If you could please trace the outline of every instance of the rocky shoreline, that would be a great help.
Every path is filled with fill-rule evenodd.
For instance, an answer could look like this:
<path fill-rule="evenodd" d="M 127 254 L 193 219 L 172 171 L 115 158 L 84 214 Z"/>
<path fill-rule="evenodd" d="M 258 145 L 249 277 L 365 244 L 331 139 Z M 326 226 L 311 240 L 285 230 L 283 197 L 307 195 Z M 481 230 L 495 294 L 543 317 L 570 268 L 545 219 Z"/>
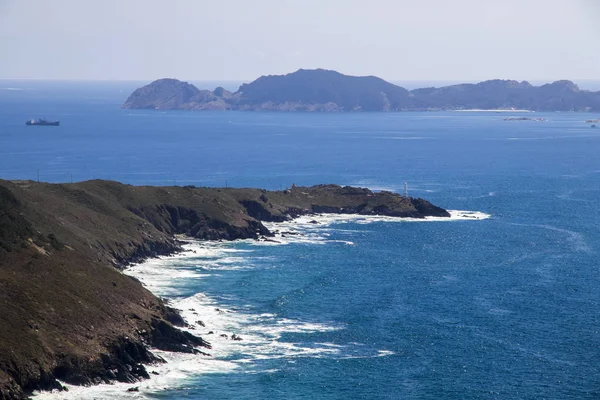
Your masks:
<path fill-rule="evenodd" d="M 289 112 L 376 112 L 470 110 L 508 111 L 515 110 L 544 111 L 567 111 L 600 112 L 600 92 L 582 90 L 571 81 L 563 80 L 535 87 L 526 81 L 502 80 L 496 79 L 473 84 L 460 84 L 437 88 L 431 87 L 409 90 L 374 76 L 349 76 L 334 71 L 321 69 L 311 70 L 301 69 L 290 74 L 262 76 L 252 82 L 241 85 L 235 93 L 219 87 L 214 90 L 201 90 L 191 84 L 174 79 L 159 79 L 134 91 L 121 107 L 129 109 L 184 110 L 203 110 L 216 111 L 223 110 Z"/>
<path fill-rule="evenodd" d="M 90 181 L 72 184 L 51 184 L 26 181 L 0 181 L 0 305 L 0 373 L 0 399 L 22 399 L 35 390 L 62 389 L 62 382 L 77 385 L 90 385 L 114 381 L 133 383 L 151 376 L 144 365 L 162 361 L 151 349 L 207 355 L 202 349 L 210 349 L 210 342 L 181 329 L 186 323 L 179 314 L 143 287 L 139 281 L 122 273 L 123 268 L 150 258 L 182 251 L 181 235 L 200 240 L 223 240 L 268 238 L 274 235 L 261 221 L 276 222 L 314 213 L 358 214 L 421 218 L 428 216 L 449 217 L 448 212 L 422 199 L 403 197 L 393 193 L 330 185 L 291 188 L 283 191 L 181 187 L 137 187 L 109 181 Z"/>

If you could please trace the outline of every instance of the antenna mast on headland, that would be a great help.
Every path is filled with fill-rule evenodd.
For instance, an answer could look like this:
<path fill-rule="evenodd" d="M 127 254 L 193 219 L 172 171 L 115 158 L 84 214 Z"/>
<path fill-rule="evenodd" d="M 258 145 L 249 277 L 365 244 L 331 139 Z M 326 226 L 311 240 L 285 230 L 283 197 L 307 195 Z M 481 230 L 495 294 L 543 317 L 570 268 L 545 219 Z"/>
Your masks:
<path fill-rule="evenodd" d="M 407 183 L 405 180 L 404 185 L 404 197 L 408 197 L 408 190 Z"/>

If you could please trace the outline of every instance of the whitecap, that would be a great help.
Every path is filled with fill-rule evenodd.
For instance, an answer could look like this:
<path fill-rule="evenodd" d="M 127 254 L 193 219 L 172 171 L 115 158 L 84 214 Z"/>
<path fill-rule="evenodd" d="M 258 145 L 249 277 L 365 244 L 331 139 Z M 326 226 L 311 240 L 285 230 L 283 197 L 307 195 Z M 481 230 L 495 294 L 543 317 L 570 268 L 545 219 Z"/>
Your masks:
<path fill-rule="evenodd" d="M 345 325 L 328 321 L 305 321 L 281 317 L 272 313 L 258 313 L 250 306 L 229 307 L 223 303 L 225 298 L 216 299 L 203 293 L 197 293 L 192 296 L 180 298 L 182 292 L 178 286 L 179 282 L 190 284 L 220 271 L 256 268 L 252 263 L 253 250 L 236 248 L 238 244 L 258 246 L 296 243 L 313 244 L 338 243 L 346 245 L 355 245 L 351 240 L 328 240 L 327 226 L 346 223 L 451 221 L 489 218 L 488 214 L 471 211 L 450 211 L 451 218 L 439 218 L 429 217 L 424 219 L 330 214 L 303 216 L 294 220 L 277 223 L 264 223 L 269 229 L 278 232 L 273 239 L 277 242 L 246 240 L 231 242 L 203 242 L 185 238 L 184 252 L 171 256 L 160 257 L 131 267 L 124 272 L 140 280 L 149 290 L 158 295 L 171 297 L 169 305 L 179 310 L 188 326 L 183 329 L 210 341 L 212 349 L 200 349 L 212 356 L 173 353 L 153 350 L 153 352 L 165 359 L 167 363 L 147 366 L 148 371 L 158 372 L 151 379 L 133 384 L 119 383 L 84 388 L 68 385 L 69 391 L 58 393 L 38 393 L 35 397 L 41 399 L 84 399 L 147 398 L 152 393 L 181 385 L 196 375 L 212 373 L 228 373 L 239 371 L 246 373 L 266 373 L 273 371 L 272 366 L 261 364 L 261 360 L 284 359 L 291 362 L 298 357 L 347 359 L 391 356 L 393 352 L 354 342 L 341 344 L 328 342 L 315 342 L 310 340 L 311 334 L 336 331 L 345 329 Z M 285 339 L 292 333 L 301 335 L 302 340 L 289 341 Z M 137 387 L 139 392 L 126 392 L 130 387 Z M 242 340 L 232 340 L 233 333 Z M 230 298 L 227 305 L 239 300 Z"/>
<path fill-rule="evenodd" d="M 434 221 L 439 222 L 465 220 L 481 220 L 490 218 L 492 215 L 477 211 L 448 210 L 450 217 L 442 217 L 428 216 L 424 218 L 402 218 L 389 216 L 373 215 L 347 214 L 323 214 L 305 215 L 289 221 L 272 223 L 262 223 L 271 230 L 281 231 L 285 228 L 287 230 L 299 229 L 306 230 L 316 230 L 320 227 L 351 222 L 363 223 L 382 222 L 394 222 L 398 223 L 407 222 L 430 222 Z"/>
<path fill-rule="evenodd" d="M 539 228 L 561 233 L 567 235 L 566 239 L 572 246 L 575 251 L 587 253 L 589 254 L 593 252 L 593 250 L 588 243 L 585 237 L 582 233 L 559 227 L 551 225 L 533 224 L 529 224 L 511 223 L 511 225 L 520 226 L 527 226 Z"/>

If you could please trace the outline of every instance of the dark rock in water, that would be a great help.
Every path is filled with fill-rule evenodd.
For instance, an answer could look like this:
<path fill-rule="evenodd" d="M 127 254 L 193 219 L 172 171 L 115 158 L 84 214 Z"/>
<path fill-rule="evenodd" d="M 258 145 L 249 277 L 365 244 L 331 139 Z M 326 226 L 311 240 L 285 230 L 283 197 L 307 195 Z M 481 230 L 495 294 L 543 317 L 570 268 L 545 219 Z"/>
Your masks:
<path fill-rule="evenodd" d="M 237 341 L 241 341 L 242 339 L 241 337 L 235 334 L 234 333 L 231 337 L 232 340 Z"/>
<path fill-rule="evenodd" d="M 129 389 L 128 387 L 127 392 L 139 392 L 139 387 L 132 387 L 130 388 Z"/>
<path fill-rule="evenodd" d="M 229 339 L 228 335 L 226 334 L 222 334 L 219 336 L 227 339 Z"/>
<path fill-rule="evenodd" d="M 523 117 L 509 117 L 502 119 L 505 121 L 534 121 L 541 122 L 548 121 L 544 118 Z"/>
<path fill-rule="evenodd" d="M 201 351 L 197 349 L 194 349 L 194 354 L 199 355 L 207 356 L 208 357 L 212 357 L 212 355 L 208 353 Z"/>
<path fill-rule="evenodd" d="M 156 371 L 151 371 L 151 374 L 156 375 L 161 375 Z"/>
<path fill-rule="evenodd" d="M 192 346 L 199 346 L 208 348 L 212 348 L 210 344 L 199 337 L 193 335 L 188 332 L 182 331 L 175 328 L 171 325 L 163 320 L 153 319 L 152 324 L 153 330 L 150 339 L 150 344 L 155 347 L 161 350 L 188 353 L 193 353 L 194 347 Z"/>
<path fill-rule="evenodd" d="M 214 331 L 210 331 L 206 334 L 214 334 Z"/>
<path fill-rule="evenodd" d="M 312 220 L 308 222 L 311 224 L 319 224 L 319 222 L 315 220 Z"/>
<path fill-rule="evenodd" d="M 196 324 L 201 326 L 204 327 L 205 327 L 205 325 L 203 321 L 199 320 L 198 321 L 197 319 Z"/>
<path fill-rule="evenodd" d="M 119 369 L 118 373 L 117 374 L 117 379 L 119 382 L 132 383 L 137 382 L 138 378 L 132 374 L 126 369 Z"/>
<path fill-rule="evenodd" d="M 412 205 L 417 211 L 419 217 L 427 216 L 442 217 L 450 217 L 450 214 L 445 209 L 438 207 L 423 199 L 419 198 L 416 199 L 412 198 L 410 200 Z M 391 214 L 386 215 L 393 215 L 393 213 L 389 213 Z"/>
<path fill-rule="evenodd" d="M 144 345 L 130 340 L 122 340 L 120 344 L 113 346 L 109 354 L 104 354 L 98 359 L 85 361 L 71 357 L 63 359 L 53 370 L 53 376 L 57 379 L 76 385 L 83 385 L 96 384 L 116 380 L 122 382 L 133 383 L 150 377 L 141 362 L 147 363 L 161 361 L 150 353 Z"/>
<path fill-rule="evenodd" d="M 175 326 L 184 327 L 188 326 L 187 325 L 185 321 L 181 315 L 180 315 L 178 310 L 175 309 L 170 307 L 166 307 L 166 312 L 165 319 Z"/>
<path fill-rule="evenodd" d="M 273 239 L 268 238 L 264 236 L 263 236 L 259 238 L 260 241 L 276 243 L 282 243 L 278 241 Z"/>

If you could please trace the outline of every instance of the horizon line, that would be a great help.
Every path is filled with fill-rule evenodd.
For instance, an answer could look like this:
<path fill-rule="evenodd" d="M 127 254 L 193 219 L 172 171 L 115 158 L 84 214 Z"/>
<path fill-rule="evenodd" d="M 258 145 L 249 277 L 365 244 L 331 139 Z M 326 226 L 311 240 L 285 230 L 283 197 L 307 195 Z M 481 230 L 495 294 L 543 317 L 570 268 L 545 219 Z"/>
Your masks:
<path fill-rule="evenodd" d="M 26 81 L 49 82 L 145 82 L 152 82 L 159 79 L 170 78 L 188 82 L 230 82 L 234 83 L 245 82 L 252 82 L 259 78 L 247 79 L 233 79 L 229 78 L 225 79 L 205 78 L 177 78 L 173 76 L 163 76 L 152 78 L 53 78 L 34 78 L 12 77 L 0 77 L 0 81 Z M 524 79 L 519 79 L 503 77 L 501 78 L 496 77 L 492 78 L 480 79 L 475 78 L 471 79 L 445 79 L 441 78 L 429 79 L 387 79 L 374 75 L 346 75 L 353 77 L 361 77 L 374 76 L 391 83 L 398 82 L 446 82 L 469 83 L 476 83 L 494 80 L 510 80 L 520 82 L 543 82 L 550 83 L 567 80 L 574 82 L 600 82 L 600 78 L 556 78 L 546 79 L 542 78 Z M 286 74 L 272 74 L 269 76 L 284 75 Z M 270 75 L 260 75 L 264 77 Z"/>

